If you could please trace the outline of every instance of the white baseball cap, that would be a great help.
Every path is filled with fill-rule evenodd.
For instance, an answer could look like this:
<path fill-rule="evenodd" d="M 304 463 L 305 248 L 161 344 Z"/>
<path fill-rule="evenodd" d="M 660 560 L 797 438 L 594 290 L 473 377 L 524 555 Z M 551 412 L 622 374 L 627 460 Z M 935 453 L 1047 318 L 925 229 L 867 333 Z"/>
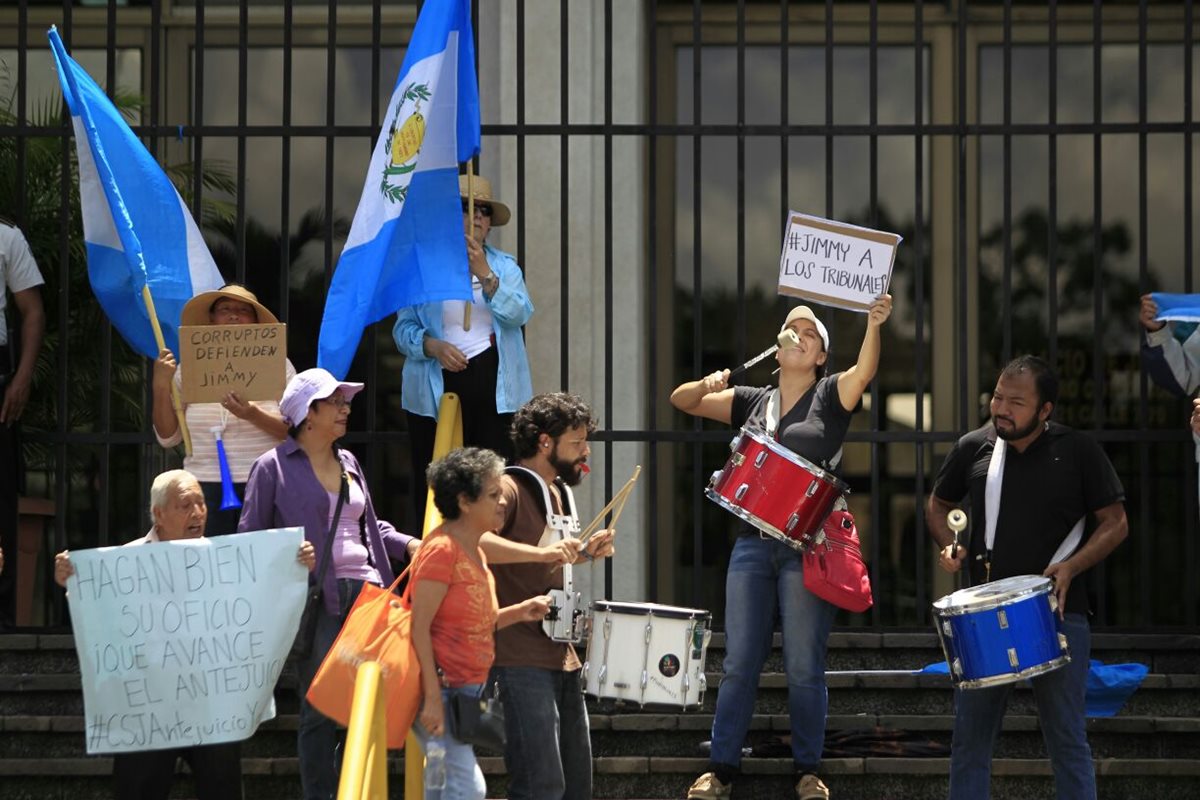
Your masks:
<path fill-rule="evenodd" d="M 781 332 L 787 329 L 790 324 L 799 319 L 807 320 L 812 322 L 822 340 L 825 352 L 829 350 L 829 335 L 825 325 L 816 316 L 810 307 L 802 305 L 792 309 L 787 316 L 784 323 L 781 327 Z"/>
<path fill-rule="evenodd" d="M 327 398 L 340 390 L 347 401 L 364 388 L 364 383 L 339 381 L 324 368 L 312 368 L 296 374 L 286 386 L 279 404 L 282 416 L 289 426 L 298 426 L 307 416 L 309 407 L 313 401 Z"/>

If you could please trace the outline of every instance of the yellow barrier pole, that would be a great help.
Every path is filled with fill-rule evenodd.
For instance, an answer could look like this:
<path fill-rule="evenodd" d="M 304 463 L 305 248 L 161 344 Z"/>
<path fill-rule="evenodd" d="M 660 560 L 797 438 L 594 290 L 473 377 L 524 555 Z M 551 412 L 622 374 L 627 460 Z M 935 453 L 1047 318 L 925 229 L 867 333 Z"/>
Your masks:
<path fill-rule="evenodd" d="M 463 431 L 460 402 L 456 393 L 445 392 L 441 399 L 432 457 L 436 460 L 446 455 L 463 444 Z M 405 798 L 415 799 L 423 797 L 423 781 L 424 755 L 416 736 L 410 731 L 406 741 L 405 766 Z M 426 536 L 443 521 L 434 503 L 432 491 L 427 489 L 426 513 L 421 535 Z"/>
<path fill-rule="evenodd" d="M 380 665 L 373 661 L 365 661 L 358 668 L 338 791 L 338 800 L 387 800 L 386 751 L 386 711 L 383 700 Z"/>

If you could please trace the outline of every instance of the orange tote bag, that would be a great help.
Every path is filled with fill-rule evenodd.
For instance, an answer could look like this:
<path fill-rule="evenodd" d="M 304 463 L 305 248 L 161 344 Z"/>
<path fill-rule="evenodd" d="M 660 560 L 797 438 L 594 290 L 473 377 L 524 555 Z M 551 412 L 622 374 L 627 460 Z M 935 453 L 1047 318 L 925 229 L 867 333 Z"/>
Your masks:
<path fill-rule="evenodd" d="M 321 665 L 308 690 L 307 699 L 320 712 L 342 725 L 348 725 L 358 666 L 366 660 L 380 663 L 386 699 L 388 745 L 390 749 L 401 749 L 419 710 L 421 698 L 420 669 L 411 638 L 411 586 L 407 587 L 402 598 L 393 592 L 408 570 L 406 569 L 387 590 L 365 583 L 338 636 Z"/>

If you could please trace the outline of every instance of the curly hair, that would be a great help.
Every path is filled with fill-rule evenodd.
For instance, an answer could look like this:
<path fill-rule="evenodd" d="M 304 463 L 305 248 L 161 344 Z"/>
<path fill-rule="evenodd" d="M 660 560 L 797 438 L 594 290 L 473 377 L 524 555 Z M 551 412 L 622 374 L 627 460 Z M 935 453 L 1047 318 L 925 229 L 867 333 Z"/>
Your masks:
<path fill-rule="evenodd" d="M 445 520 L 454 520 L 460 516 L 459 497 L 464 494 L 470 503 L 478 500 L 488 479 L 503 474 L 504 462 L 500 456 L 491 450 L 473 447 L 455 449 L 441 459 L 430 464 L 426 471 L 427 484 L 433 491 L 434 504 Z"/>
<path fill-rule="evenodd" d="M 517 459 L 530 458 L 536 454 L 540 435 L 544 433 L 555 439 L 572 428 L 585 427 L 589 435 L 596 429 L 596 420 L 589 405 L 576 395 L 564 392 L 538 394 L 516 411 L 510 433 Z"/>

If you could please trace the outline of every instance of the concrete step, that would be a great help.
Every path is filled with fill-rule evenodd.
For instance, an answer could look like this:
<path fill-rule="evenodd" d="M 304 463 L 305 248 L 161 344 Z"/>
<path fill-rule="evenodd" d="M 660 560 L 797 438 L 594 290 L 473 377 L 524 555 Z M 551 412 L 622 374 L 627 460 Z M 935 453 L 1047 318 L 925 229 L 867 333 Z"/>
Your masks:
<path fill-rule="evenodd" d="M 829 714 L 952 714 L 953 695 L 948 676 L 892 671 L 828 671 Z M 83 711 L 79 674 L 27 674 L 23 675 L 0 675 L 0 716 L 81 715 Z M 1149 674 L 1126 704 L 1123 713 L 1134 716 L 1200 716 L 1200 674 Z M 779 673 L 763 673 L 760 677 L 756 712 L 766 714 L 786 714 L 786 676 Z M 1010 712 L 1020 714 L 1036 713 L 1028 682 L 1015 685 L 1009 704 Z M 596 714 L 634 713 L 641 710 L 637 705 L 606 700 L 589 700 L 589 710 Z M 275 695 L 280 713 L 295 713 L 296 699 L 289 686 L 294 684 L 285 674 Z M 720 673 L 708 673 L 708 687 L 702 712 L 712 713 L 719 690 Z"/>
<path fill-rule="evenodd" d="M 839 800 L 882 800 L 889 797 L 910 800 L 943 800 L 947 790 L 948 759 L 851 758 L 825 760 L 821 773 Z M 0 759 L 0 774 L 6 800 L 98 800 L 111 796 L 105 777 L 111 773 L 111 758 Z M 707 765 L 703 758 L 601 757 L 594 763 L 594 794 L 596 798 L 679 798 Z M 1151 797 L 1155 800 L 1194 800 L 1200 776 L 1200 760 L 1100 759 L 1096 761 L 1099 800 Z M 997 759 L 993 765 L 993 800 L 1041 800 L 1054 794 L 1050 764 L 1042 759 Z M 298 789 L 298 762 L 295 758 L 247 759 L 242 760 L 246 797 L 261 800 L 294 797 Z M 791 796 L 792 787 L 791 759 L 747 759 L 733 791 L 736 799 Z M 479 759 L 488 781 L 488 797 L 505 796 L 504 761 L 494 756 Z M 389 798 L 402 798 L 403 759 L 389 759 Z M 191 797 L 190 780 L 180 778 L 172 797 Z"/>
<path fill-rule="evenodd" d="M 590 718 L 594 753 L 598 756 L 694 757 L 700 755 L 699 744 L 711 737 L 712 714 L 631 714 L 627 715 L 595 715 Z M 1089 740 L 1096 758 L 1189 758 L 1200 752 L 1200 718 L 1160 717 L 1114 717 L 1088 719 Z M 0 759 L 74 758 L 85 757 L 84 722 L 81 716 L 13 716 L 0 718 Z M 838 733 L 869 732 L 877 728 L 918 734 L 931 742 L 949 748 L 953 722 L 951 715 L 834 715 L 826 720 L 832 748 Z M 996 751 L 997 758 L 1039 758 L 1045 752 L 1037 716 L 1007 715 Z M 285 757 L 294 753 L 298 716 L 288 714 L 265 723 L 252 738 L 243 742 L 243 755 L 249 758 Z M 757 715 L 752 719 L 748 747 L 778 739 L 790 731 L 787 715 Z"/>
<path fill-rule="evenodd" d="M 936 636 L 931 630 L 867 632 L 844 630 L 831 633 L 827 656 L 827 667 L 832 670 L 894 669 L 918 669 L 944 658 Z M 1140 662 L 1149 665 L 1151 672 L 1165 674 L 1200 674 L 1200 635 L 1193 633 L 1105 632 L 1093 633 L 1093 657 L 1108 663 Z M 47 674 L 78 671 L 73 638 L 70 634 L 15 634 L 0 636 L 0 674 Z M 714 632 L 707 654 L 707 671 L 719 673 L 724 655 L 725 637 L 724 632 Z M 782 636 L 776 632 L 765 672 L 782 672 Z M 581 647 L 581 660 L 587 652 Z"/>

